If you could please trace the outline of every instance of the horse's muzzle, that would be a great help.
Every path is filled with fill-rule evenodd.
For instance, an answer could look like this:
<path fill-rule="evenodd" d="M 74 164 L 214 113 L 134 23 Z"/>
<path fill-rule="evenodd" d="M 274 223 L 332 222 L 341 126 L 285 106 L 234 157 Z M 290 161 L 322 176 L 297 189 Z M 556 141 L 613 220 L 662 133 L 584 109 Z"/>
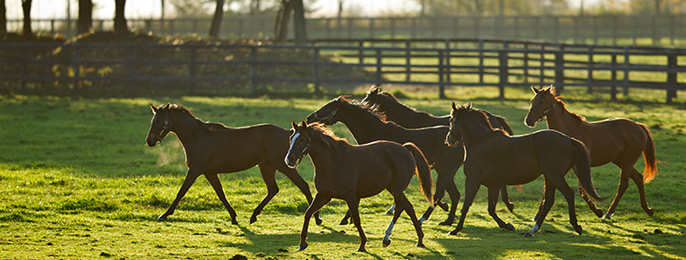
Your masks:
<path fill-rule="evenodd" d="M 541 118 L 536 119 L 531 116 L 527 116 L 524 120 L 525 125 L 529 127 L 534 127 L 536 124 L 540 119 Z"/>

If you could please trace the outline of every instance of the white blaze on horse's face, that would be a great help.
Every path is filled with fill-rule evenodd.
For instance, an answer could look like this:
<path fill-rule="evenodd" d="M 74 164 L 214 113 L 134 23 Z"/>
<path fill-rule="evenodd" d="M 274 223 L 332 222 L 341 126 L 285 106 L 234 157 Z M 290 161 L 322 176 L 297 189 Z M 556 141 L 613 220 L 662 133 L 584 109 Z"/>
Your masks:
<path fill-rule="evenodd" d="M 295 160 L 290 159 L 295 156 L 296 158 L 297 156 L 298 155 L 293 155 L 293 147 L 298 137 L 300 137 L 300 133 L 296 132 L 295 133 L 291 138 L 290 142 L 290 146 L 287 154 L 284 160 L 284 161 L 288 167 L 295 168 L 296 164 L 297 164 L 298 158 L 293 159 Z"/>

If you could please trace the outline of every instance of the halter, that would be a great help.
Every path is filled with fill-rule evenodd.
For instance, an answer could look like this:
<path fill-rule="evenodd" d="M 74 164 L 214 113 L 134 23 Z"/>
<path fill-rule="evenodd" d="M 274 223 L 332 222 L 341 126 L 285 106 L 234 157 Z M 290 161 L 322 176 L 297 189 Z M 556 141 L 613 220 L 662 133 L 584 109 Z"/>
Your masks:
<path fill-rule="evenodd" d="M 554 101 L 552 105 L 547 109 L 541 112 L 536 109 L 532 107 L 531 110 L 539 114 L 539 119 L 540 119 L 549 115 L 549 114 L 552 110 L 552 109 L 556 108 L 557 102 L 558 101 Z"/>
<path fill-rule="evenodd" d="M 298 165 L 302 159 L 309 149 L 310 148 L 310 144 L 311 138 L 309 134 L 308 137 L 306 145 L 302 150 L 299 155 L 295 154 L 297 155 L 297 160 L 295 164 L 296 165 Z M 289 148 L 288 153 L 294 153 L 291 146 L 291 148 Z"/>
<path fill-rule="evenodd" d="M 338 107 L 329 115 L 325 117 L 321 117 L 317 116 L 317 112 L 313 112 L 315 113 L 313 115 L 315 119 L 326 124 L 326 122 L 330 120 L 335 116 L 337 112 L 340 108 L 341 107 Z"/>
<path fill-rule="evenodd" d="M 162 140 L 162 138 L 164 133 L 168 128 L 168 118 L 170 111 L 168 109 L 165 117 L 164 124 L 160 132 L 156 135 L 151 133 L 150 136 L 152 138 L 156 138 L 155 141 L 155 143 L 163 141 Z"/>

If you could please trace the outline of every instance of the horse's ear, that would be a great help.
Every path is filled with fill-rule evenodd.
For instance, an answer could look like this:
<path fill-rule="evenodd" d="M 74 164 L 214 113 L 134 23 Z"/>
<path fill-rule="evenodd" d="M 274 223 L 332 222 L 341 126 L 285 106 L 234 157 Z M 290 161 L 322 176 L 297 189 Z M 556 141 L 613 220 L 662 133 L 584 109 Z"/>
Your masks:
<path fill-rule="evenodd" d="M 465 107 L 468 109 L 471 109 L 472 107 L 472 103 L 470 102 L 468 103 L 467 103 Z"/>
<path fill-rule="evenodd" d="M 379 86 L 377 85 L 372 86 L 373 90 L 372 89 L 372 94 L 377 95 L 378 95 L 381 90 Z"/>
<path fill-rule="evenodd" d="M 151 104 L 149 104 L 150 107 L 154 115 L 157 111 L 157 108 L 155 107 Z"/>
<path fill-rule="evenodd" d="M 297 126 L 298 127 L 296 123 L 294 122 L 296 121 L 292 121 L 292 126 L 294 130 L 297 130 Z"/>
<path fill-rule="evenodd" d="M 454 101 L 453 103 L 452 101 L 452 108 L 453 110 L 457 110 L 457 108 Z"/>
<path fill-rule="evenodd" d="M 169 109 L 170 105 L 170 103 L 168 103 L 161 109 Z"/>
<path fill-rule="evenodd" d="M 303 120 L 301 123 L 301 127 L 304 128 L 305 128 L 307 127 L 307 123 Z"/>
<path fill-rule="evenodd" d="M 531 87 L 531 88 L 534 93 L 537 93 L 541 90 L 536 89 L 532 84 Z"/>
<path fill-rule="evenodd" d="M 555 96 L 555 87 L 551 84 L 547 90 L 551 95 Z"/>

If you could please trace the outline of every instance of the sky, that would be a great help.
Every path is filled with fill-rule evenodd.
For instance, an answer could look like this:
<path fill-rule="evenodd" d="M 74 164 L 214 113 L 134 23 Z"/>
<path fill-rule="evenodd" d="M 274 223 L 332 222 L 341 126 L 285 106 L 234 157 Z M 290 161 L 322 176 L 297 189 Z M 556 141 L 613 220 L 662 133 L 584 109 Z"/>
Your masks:
<path fill-rule="evenodd" d="M 419 6 L 416 1 L 408 0 L 345 0 L 344 9 L 354 8 L 359 9 L 359 16 L 373 16 L 378 13 L 403 10 L 410 11 L 419 11 Z M 33 0 L 32 11 L 32 18 L 36 19 L 41 18 L 49 19 L 52 18 L 66 18 L 67 1 L 71 1 L 71 10 L 72 18 L 76 19 L 78 8 L 78 0 Z M 129 0 L 126 4 L 125 14 L 127 18 L 159 18 L 161 15 L 161 4 L 159 0 Z M 96 6 L 93 15 L 93 19 L 106 19 L 113 18 L 114 14 L 114 0 L 92 0 Z M 317 0 L 315 4 L 318 12 L 313 15 L 330 17 L 335 16 L 337 9 L 337 0 Z M 8 19 L 22 19 L 21 0 L 6 0 L 7 13 Z M 165 16 L 172 17 L 173 13 L 171 5 L 167 3 Z M 572 6 L 577 8 L 582 0 L 568 0 Z M 585 5 L 589 5 L 602 0 L 585 0 Z"/>

